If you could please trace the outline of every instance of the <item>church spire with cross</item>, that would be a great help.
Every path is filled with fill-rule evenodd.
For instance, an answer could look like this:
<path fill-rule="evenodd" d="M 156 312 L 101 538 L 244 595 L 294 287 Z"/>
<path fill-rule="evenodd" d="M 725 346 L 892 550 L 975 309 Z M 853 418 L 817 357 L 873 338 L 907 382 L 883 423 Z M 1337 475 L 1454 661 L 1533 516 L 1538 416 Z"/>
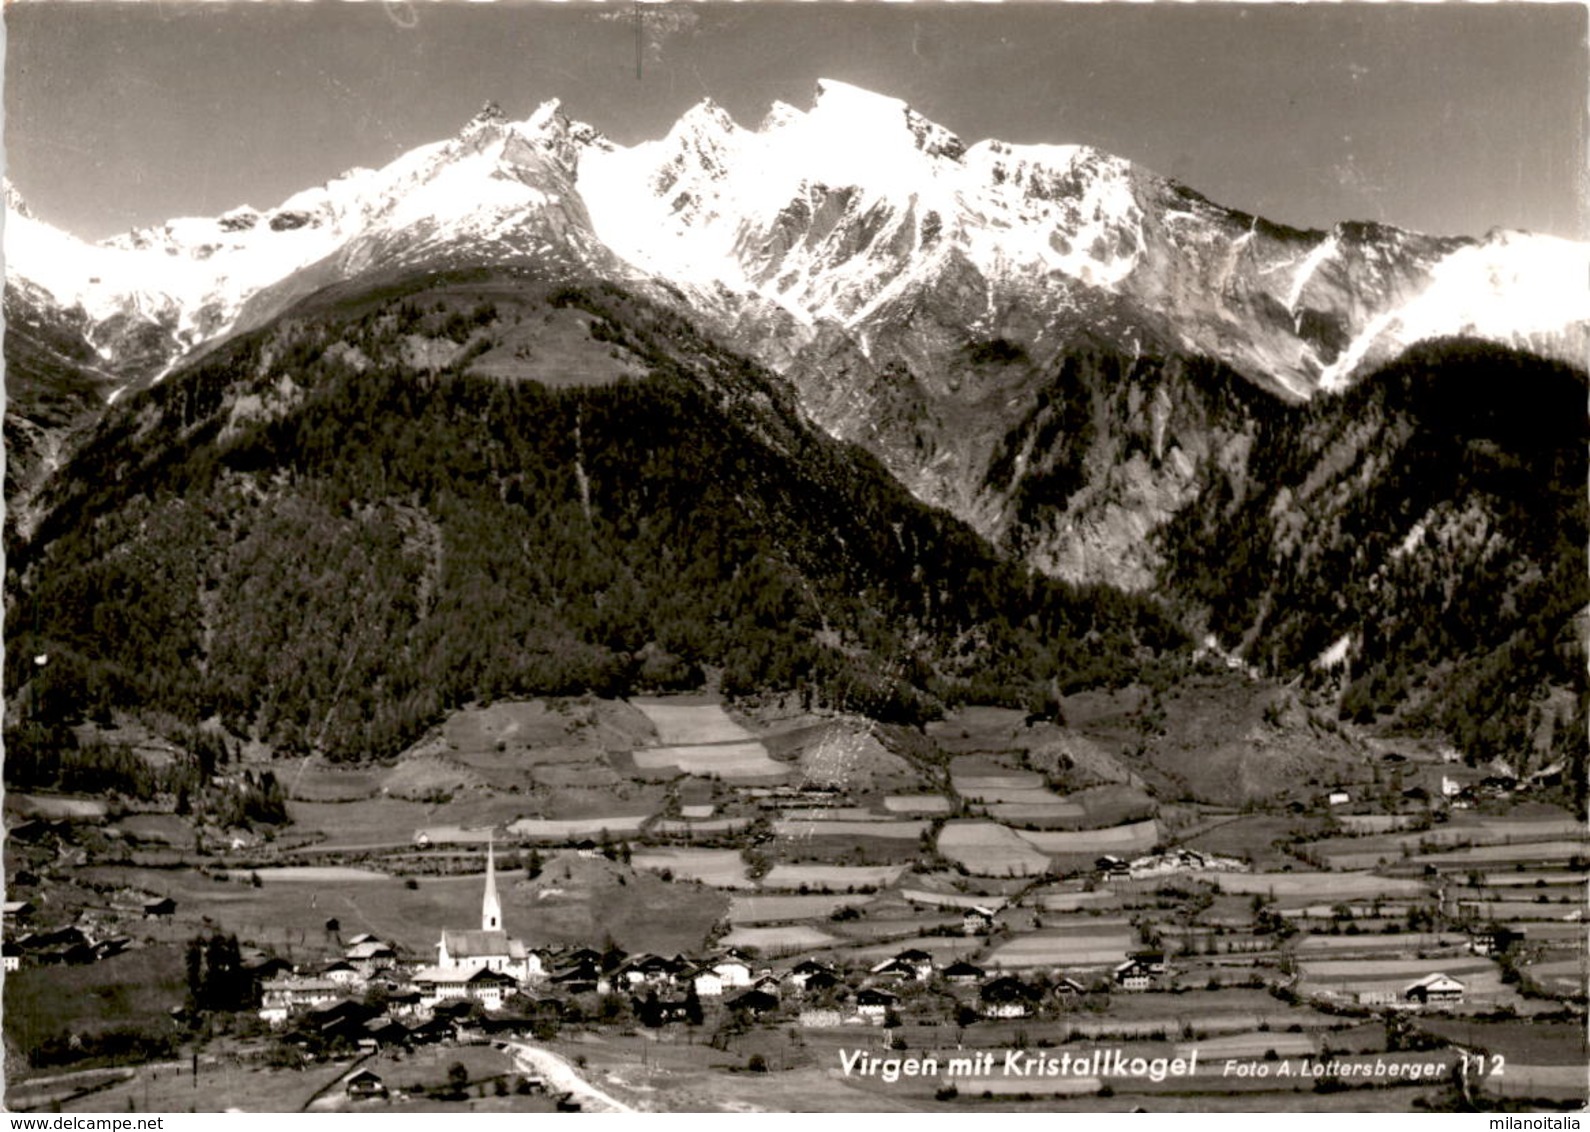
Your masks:
<path fill-rule="evenodd" d="M 489 840 L 486 876 L 482 908 L 482 917 L 481 930 L 494 931 L 502 929 L 501 908 L 496 886 L 494 872 L 494 849 L 493 842 Z"/>

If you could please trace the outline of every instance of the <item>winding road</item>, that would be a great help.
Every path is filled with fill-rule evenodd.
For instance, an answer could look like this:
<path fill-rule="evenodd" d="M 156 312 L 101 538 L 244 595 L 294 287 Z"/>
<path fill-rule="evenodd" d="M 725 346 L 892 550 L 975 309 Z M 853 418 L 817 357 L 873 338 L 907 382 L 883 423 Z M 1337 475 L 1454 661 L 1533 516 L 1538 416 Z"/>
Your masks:
<path fill-rule="evenodd" d="M 584 1110 L 601 1112 L 632 1113 L 637 1111 L 598 1089 L 583 1078 L 565 1058 L 547 1049 L 518 1042 L 510 1042 L 506 1046 L 522 1069 L 543 1079 L 551 1092 L 566 1091 L 579 1099 Z"/>

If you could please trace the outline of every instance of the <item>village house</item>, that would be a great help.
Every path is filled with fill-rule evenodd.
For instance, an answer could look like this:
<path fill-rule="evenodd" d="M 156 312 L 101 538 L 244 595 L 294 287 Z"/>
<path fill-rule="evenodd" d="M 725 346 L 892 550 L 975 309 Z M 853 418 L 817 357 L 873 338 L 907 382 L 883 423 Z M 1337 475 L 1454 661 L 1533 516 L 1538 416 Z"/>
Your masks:
<path fill-rule="evenodd" d="M 629 958 L 614 971 L 614 978 L 619 985 L 632 991 L 643 988 L 665 988 L 691 969 L 691 964 L 682 957 L 669 958 L 643 953 Z"/>
<path fill-rule="evenodd" d="M 350 945 L 345 952 L 345 959 L 365 980 L 373 977 L 377 972 L 394 968 L 397 964 L 397 954 L 391 946 L 376 939 L 366 937 Z"/>
<path fill-rule="evenodd" d="M 1158 976 L 1166 973 L 1165 953 L 1157 951 L 1141 951 L 1129 954 L 1130 959 L 1141 964 L 1151 975 Z"/>
<path fill-rule="evenodd" d="M 361 1049 L 373 1051 L 391 1048 L 406 1048 L 410 1045 L 408 1028 L 391 1017 L 378 1017 L 365 1022 L 364 1033 L 356 1043 Z"/>
<path fill-rule="evenodd" d="M 1004 1019 L 1028 1017 L 1041 999 L 1041 992 L 1014 976 L 1004 976 L 984 985 L 979 992 L 982 1013 L 987 1017 Z"/>
<path fill-rule="evenodd" d="M 1131 869 L 1128 862 L 1113 855 L 1103 855 L 1095 859 L 1095 869 L 1103 879 L 1118 880 L 1131 879 Z"/>
<path fill-rule="evenodd" d="M 597 993 L 608 994 L 612 986 L 610 979 L 601 971 L 597 963 L 588 959 L 582 959 L 557 970 L 549 977 L 548 984 L 566 994 Z"/>
<path fill-rule="evenodd" d="M 351 1100 L 387 1099 L 389 1095 L 388 1090 L 381 1077 L 368 1069 L 357 1072 L 346 1080 L 345 1090 L 347 1097 Z"/>
<path fill-rule="evenodd" d="M 26 960 L 28 966 L 75 965 L 95 962 L 97 956 L 95 948 L 88 935 L 76 925 L 70 925 L 52 931 L 29 933 L 17 938 L 14 943 Z"/>
<path fill-rule="evenodd" d="M 887 1014 L 899 1001 L 897 997 L 891 993 L 877 988 L 863 988 L 856 996 L 857 1013 L 860 1017 L 876 1022 L 881 1022 Z"/>
<path fill-rule="evenodd" d="M 931 954 L 915 948 L 905 950 L 871 968 L 870 973 L 875 976 L 886 977 L 907 978 L 919 981 L 925 981 L 932 977 L 934 967 Z"/>
<path fill-rule="evenodd" d="M 1129 991 L 1142 991 L 1150 989 L 1153 985 L 1154 973 L 1148 965 L 1134 958 L 1126 961 L 1117 966 L 1112 973 L 1113 980 L 1121 989 Z"/>
<path fill-rule="evenodd" d="M 407 1024 L 409 1045 L 419 1045 L 453 1039 L 457 1033 L 456 1023 L 444 1016 L 431 1016 L 417 1019 Z"/>
<path fill-rule="evenodd" d="M 984 969 L 964 960 L 960 960 L 943 969 L 940 974 L 947 981 L 954 984 L 971 984 L 979 982 L 985 975 Z"/>
<path fill-rule="evenodd" d="M 1411 983 L 1403 989 L 1403 1000 L 1425 1005 L 1435 1003 L 1460 1003 L 1464 1000 L 1465 984 L 1460 981 L 1442 973 L 1433 973 Z"/>
<path fill-rule="evenodd" d="M 326 1038 L 340 1037 L 355 1046 L 366 1037 L 366 1025 L 382 1013 L 379 1008 L 351 998 L 341 998 L 328 1005 L 310 1010 L 308 1021 Z"/>
<path fill-rule="evenodd" d="M 994 910 L 981 906 L 975 906 L 965 910 L 962 923 L 962 930 L 964 935 L 975 935 L 992 930 L 994 924 L 995 914 Z"/>
<path fill-rule="evenodd" d="M 781 979 L 770 971 L 755 977 L 750 985 L 750 989 L 759 990 L 776 998 L 782 994 Z"/>
<path fill-rule="evenodd" d="M 792 968 L 787 979 L 795 989 L 804 993 L 816 992 L 839 984 L 839 977 L 833 969 L 815 960 L 805 959 Z"/>
<path fill-rule="evenodd" d="M 1473 929 L 1470 939 L 1470 950 L 1476 954 L 1491 955 L 1502 954 L 1526 939 L 1526 932 L 1521 929 L 1514 929 L 1507 926 L 1493 924 Z"/>
<path fill-rule="evenodd" d="M 260 985 L 261 999 L 260 1018 L 273 1026 L 280 1025 L 293 1013 L 335 1001 L 341 994 L 343 989 L 330 980 L 283 975 L 265 981 Z"/>
<path fill-rule="evenodd" d="M 726 1006 L 731 1012 L 747 1014 L 753 1017 L 759 1017 L 778 1009 L 779 1001 L 776 996 L 763 990 L 753 988 L 745 991 L 726 1002 Z"/>
<path fill-rule="evenodd" d="M 726 953 L 712 965 L 712 969 L 718 976 L 724 988 L 738 988 L 750 986 L 753 979 L 753 968 L 743 957 L 731 951 Z"/>
<path fill-rule="evenodd" d="M 419 991 L 411 986 L 394 990 L 385 996 L 384 1005 L 388 1014 L 395 1018 L 411 1018 L 421 1013 L 422 996 Z"/>
<path fill-rule="evenodd" d="M 338 960 L 330 963 L 324 967 L 320 973 L 321 978 L 331 981 L 344 988 L 362 984 L 365 980 L 358 970 L 351 964 L 344 960 Z"/>
<path fill-rule="evenodd" d="M 724 992 L 725 985 L 721 976 L 715 969 L 708 967 L 701 967 L 686 976 L 699 998 L 714 998 L 721 997 Z"/>
<path fill-rule="evenodd" d="M 467 1000 L 477 1002 L 486 1009 L 499 1009 L 504 1000 L 517 986 L 512 976 L 485 967 L 465 968 L 428 967 L 416 972 L 413 977 L 413 983 L 420 996 L 421 1007 L 433 1010 L 443 1002 Z"/>
<path fill-rule="evenodd" d="M 258 987 L 268 980 L 284 975 L 293 975 L 293 965 L 283 958 L 267 954 L 257 949 L 245 949 L 243 954 L 242 970 Z"/>

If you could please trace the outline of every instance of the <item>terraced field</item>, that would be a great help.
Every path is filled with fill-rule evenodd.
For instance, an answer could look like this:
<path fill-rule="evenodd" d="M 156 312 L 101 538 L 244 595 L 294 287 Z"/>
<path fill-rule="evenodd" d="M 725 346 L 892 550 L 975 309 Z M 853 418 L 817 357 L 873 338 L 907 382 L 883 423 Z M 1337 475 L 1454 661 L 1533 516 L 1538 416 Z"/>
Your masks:
<path fill-rule="evenodd" d="M 774 927 L 735 927 L 722 941 L 723 946 L 742 948 L 755 947 L 761 954 L 769 956 L 807 950 L 823 949 L 839 942 L 837 938 L 814 927 L 799 925 Z"/>
<path fill-rule="evenodd" d="M 644 698 L 631 699 L 631 704 L 645 716 L 657 733 L 659 746 L 684 746 L 754 741 L 757 736 L 731 719 L 719 703 L 683 697 L 663 700 Z"/>
<path fill-rule="evenodd" d="M 1385 833 L 1410 828 L 1420 819 L 1416 815 L 1374 814 L 1372 815 L 1341 815 L 1336 819 L 1345 831 L 1356 835 Z"/>
<path fill-rule="evenodd" d="M 634 853 L 631 862 L 636 869 L 658 871 L 666 869 L 676 878 L 699 881 L 710 886 L 729 889 L 755 887 L 746 872 L 746 864 L 738 850 L 722 849 L 663 848 Z"/>
<path fill-rule="evenodd" d="M 733 833 L 746 828 L 752 824 L 752 818 L 710 818 L 697 820 L 661 820 L 653 824 L 648 831 L 659 836 L 678 837 L 713 837 Z"/>
<path fill-rule="evenodd" d="M 833 891 L 845 891 L 853 887 L 858 890 L 865 887 L 878 888 L 893 884 L 905 873 L 907 865 L 863 866 L 850 866 L 807 864 L 779 864 L 772 867 L 762 881 L 763 888 L 794 890 L 803 885 Z"/>
<path fill-rule="evenodd" d="M 993 821 L 947 821 L 938 834 L 938 851 L 944 857 L 965 867 L 969 873 L 990 876 L 1035 876 L 1044 874 L 1049 868 L 1048 856 L 1015 832 Z"/>
<path fill-rule="evenodd" d="M 810 919 L 825 919 L 840 908 L 863 905 L 873 898 L 865 894 L 824 894 L 820 895 L 770 895 L 736 896 L 730 904 L 729 919 L 736 926 L 745 925 L 787 923 Z"/>
<path fill-rule="evenodd" d="M 1110 891 L 1097 891 L 1093 892 L 1061 893 L 1049 893 L 1040 895 L 1035 898 L 1039 907 L 1047 911 L 1072 911 L 1096 908 L 1100 909 L 1118 907 L 1121 901 L 1120 896 Z"/>
<path fill-rule="evenodd" d="M 930 826 L 929 822 L 921 820 L 827 820 L 781 819 L 773 823 L 774 832 L 780 837 L 799 838 L 832 836 L 869 837 L 895 840 L 916 841 Z"/>
<path fill-rule="evenodd" d="M 1300 873 L 1223 873 L 1218 875 L 1217 883 L 1219 891 L 1246 895 L 1259 894 L 1279 899 L 1304 898 L 1334 901 L 1380 897 L 1403 897 L 1429 895 L 1429 888 L 1419 879 L 1382 877 L 1366 872 L 1330 872 Z"/>
<path fill-rule="evenodd" d="M 1391 935 L 1364 934 L 1356 935 L 1310 935 L 1298 937 L 1293 949 L 1300 957 L 1350 954 L 1371 955 L 1379 953 L 1399 954 L 1414 951 L 1423 952 L 1463 948 L 1467 942 L 1467 936 L 1453 933 L 1399 933 Z"/>
<path fill-rule="evenodd" d="M 262 883 L 302 883 L 321 884 L 331 882 L 381 881 L 389 879 L 389 874 L 373 870 L 346 866 L 283 866 L 279 867 L 265 867 L 252 870 L 229 870 L 228 874 L 235 880 L 248 881 L 257 876 Z"/>
<path fill-rule="evenodd" d="M 1264 1059 L 1271 1050 L 1279 1057 L 1311 1057 L 1319 1052 L 1319 1042 L 1315 1036 L 1304 1033 L 1252 1031 L 1201 1039 L 1195 1043 L 1177 1046 L 1175 1056 L 1186 1057 L 1196 1048 L 1200 1060 L 1214 1061 L 1227 1058 L 1248 1059 Z"/>
<path fill-rule="evenodd" d="M 1039 932 L 1019 936 L 997 947 L 987 958 L 986 966 L 1003 968 L 1066 967 L 1103 967 L 1120 963 L 1137 944 L 1136 936 L 1128 930 L 1090 933 L 1076 932 Z"/>
<path fill-rule="evenodd" d="M 1143 854 L 1152 849 L 1160 840 L 1161 832 L 1157 819 L 1148 820 L 1104 829 L 1081 831 L 1047 832 L 1020 830 L 1015 831 L 1018 836 L 1042 852 L 1050 855 L 1107 853 L 1119 856 Z"/>
<path fill-rule="evenodd" d="M 751 741 L 638 749 L 631 753 L 636 766 L 645 771 L 672 768 L 686 773 L 730 779 L 765 779 L 785 775 L 789 768 L 770 759 L 760 741 Z"/>
<path fill-rule="evenodd" d="M 1453 850 L 1449 852 L 1421 854 L 1410 858 L 1413 863 L 1462 868 L 1472 865 L 1494 864 L 1504 862 L 1538 863 L 1543 862 L 1559 863 L 1590 856 L 1590 844 L 1583 840 L 1546 840 L 1536 842 L 1481 846 Z"/>
<path fill-rule="evenodd" d="M 940 795 L 890 795 L 884 798 L 884 808 L 891 813 L 936 815 L 950 813 L 951 807 L 949 800 Z"/>
<path fill-rule="evenodd" d="M 510 835 L 530 840 L 546 840 L 563 841 L 571 839 L 598 837 L 605 832 L 613 836 L 637 833 L 652 816 L 648 813 L 636 814 L 613 814 L 594 817 L 571 819 L 522 818 L 508 825 L 507 831 Z"/>

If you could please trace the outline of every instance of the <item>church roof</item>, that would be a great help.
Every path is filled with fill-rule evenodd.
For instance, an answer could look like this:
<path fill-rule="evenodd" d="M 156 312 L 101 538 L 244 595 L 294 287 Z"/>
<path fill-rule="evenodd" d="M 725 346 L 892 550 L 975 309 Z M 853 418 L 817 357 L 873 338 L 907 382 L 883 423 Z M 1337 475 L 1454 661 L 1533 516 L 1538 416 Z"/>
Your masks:
<path fill-rule="evenodd" d="M 502 930 L 443 930 L 443 943 L 450 954 L 457 957 L 494 956 L 509 954 L 509 942 L 506 932 Z"/>
<path fill-rule="evenodd" d="M 523 960 L 528 953 L 521 940 L 510 938 L 504 930 L 443 930 L 442 941 L 450 955 L 456 958 L 505 956 L 514 960 Z"/>

